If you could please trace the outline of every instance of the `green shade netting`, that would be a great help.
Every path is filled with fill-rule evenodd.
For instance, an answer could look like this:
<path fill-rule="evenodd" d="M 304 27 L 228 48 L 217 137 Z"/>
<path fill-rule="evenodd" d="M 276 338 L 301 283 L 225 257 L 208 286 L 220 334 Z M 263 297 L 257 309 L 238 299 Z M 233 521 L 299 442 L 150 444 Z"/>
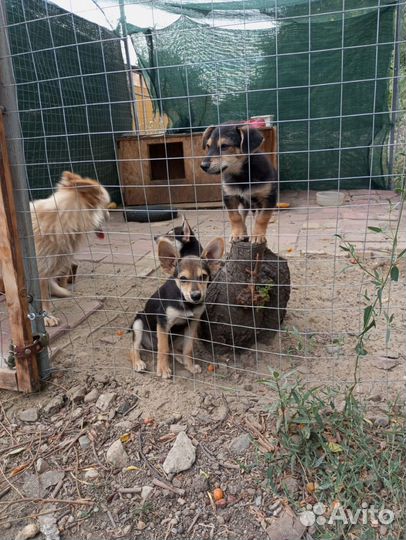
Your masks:
<path fill-rule="evenodd" d="M 131 117 L 128 88 L 119 41 L 113 32 L 87 21 L 43 0 L 6 0 L 8 28 L 18 99 L 28 176 L 33 198 L 46 197 L 64 169 L 72 169 L 77 173 L 98 179 L 107 186 L 113 186 L 113 196 L 118 180 L 115 146 L 115 133 L 131 130 Z"/>
<path fill-rule="evenodd" d="M 382 1 L 379 8 L 376 0 L 347 1 L 342 13 L 342 1 L 280 0 L 276 3 L 263 0 L 236 2 L 175 2 L 155 0 L 154 6 L 181 15 L 176 22 L 162 29 L 141 29 L 127 21 L 141 69 L 146 80 L 157 112 L 168 115 L 173 131 L 203 130 L 208 125 L 230 120 L 244 120 L 254 115 L 274 114 L 279 127 L 280 173 L 282 188 L 305 189 L 310 185 L 310 189 L 360 188 L 383 188 L 387 187 L 385 145 L 390 123 L 388 111 L 392 53 L 394 49 L 394 20 L 396 2 Z M 267 28 L 249 29 L 243 27 L 244 20 L 251 23 L 256 20 L 268 22 Z M 228 28 L 205 24 L 211 18 L 226 17 Z"/>

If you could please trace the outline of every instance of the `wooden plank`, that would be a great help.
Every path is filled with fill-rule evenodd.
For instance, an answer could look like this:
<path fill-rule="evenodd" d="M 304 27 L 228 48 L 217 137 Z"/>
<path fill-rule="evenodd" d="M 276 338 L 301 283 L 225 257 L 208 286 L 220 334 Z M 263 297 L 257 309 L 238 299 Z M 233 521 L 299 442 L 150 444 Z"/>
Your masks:
<path fill-rule="evenodd" d="M 0 173 L 1 183 L 0 196 L 0 261 L 2 268 L 1 274 L 3 279 L 7 302 L 11 338 L 15 347 L 27 347 L 33 342 L 31 324 L 27 317 L 29 313 L 23 261 L 18 232 L 13 189 L 13 183 L 8 155 L 3 115 L 0 111 Z M 40 386 L 40 381 L 38 361 L 36 355 L 29 355 L 23 359 L 16 358 L 16 365 L 18 389 L 26 393 L 38 391 Z"/>
<path fill-rule="evenodd" d="M 5 368 L 0 368 L 0 388 L 3 389 L 10 390 L 14 390 L 14 391 L 18 390 L 17 377 L 16 372 L 12 370 Z"/>

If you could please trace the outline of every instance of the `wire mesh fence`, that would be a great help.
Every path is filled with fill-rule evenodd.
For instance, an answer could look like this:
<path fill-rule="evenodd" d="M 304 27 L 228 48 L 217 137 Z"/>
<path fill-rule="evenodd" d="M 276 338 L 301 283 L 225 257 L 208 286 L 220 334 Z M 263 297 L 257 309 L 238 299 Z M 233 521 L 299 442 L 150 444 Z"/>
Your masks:
<path fill-rule="evenodd" d="M 26 191 L 33 204 L 30 212 L 19 211 L 18 219 L 32 221 L 35 232 L 24 240 L 35 244 L 43 300 L 53 296 L 48 311 L 51 370 L 63 373 L 101 371 L 132 378 L 140 385 L 157 370 L 158 355 L 141 349 L 147 373 L 134 373 L 130 358 L 134 317 L 167 278 L 160 268 L 157 237 L 166 236 L 175 226 L 185 228 L 173 243 L 176 247 L 193 233 L 204 248 L 215 238 L 225 238 L 226 254 L 230 254 L 230 233 L 237 237 L 235 220 L 241 220 L 238 204 L 229 215 L 222 202 L 226 169 L 212 176 L 200 168 L 208 150 L 202 148 L 202 132 L 210 126 L 230 121 L 241 142 L 226 141 L 218 154 L 223 163 L 238 155 L 241 164 L 251 153 L 273 162 L 280 181 L 274 183 L 279 203 L 265 232 L 270 255 L 251 241 L 238 243 L 209 288 L 200 334 L 192 335 L 195 362 L 202 370 L 192 374 L 171 353 L 169 361 L 175 384 L 262 392 L 260 381 L 273 370 L 297 373 L 309 384 L 344 386 L 353 383 L 355 370 L 361 392 L 392 396 L 401 383 L 404 342 L 404 280 L 391 279 L 381 299 L 383 316 L 369 340 L 365 359 L 357 365 L 356 339 L 365 327 L 365 309 L 375 290 L 376 275 L 393 265 L 404 246 L 403 195 L 395 191 L 404 181 L 404 68 L 403 3 L 377 0 L 353 3 L 279 2 L 256 10 L 243 1 L 219 12 L 211 1 L 198 14 L 192 2 L 182 7 L 169 2 L 143 3 L 90 2 L 79 6 L 76 2 L 38 2 L 10 0 L 3 3 L 10 54 L 0 51 L 12 64 L 19 107 L 6 113 L 19 118 L 24 155 L 16 165 L 25 166 L 28 181 Z M 241 126 L 248 122 L 262 133 L 263 145 L 242 150 Z M 10 341 L 5 302 L 1 302 L 1 358 L 7 358 Z M 107 189 L 113 205 L 104 196 L 93 200 L 97 187 L 68 174 L 58 187 L 63 170 L 94 179 Z M 247 236 L 252 240 L 257 215 L 247 219 Z M 182 283 L 178 279 L 171 293 L 177 301 Z M 242 272 L 235 274 L 229 262 L 236 262 Z M 136 15 L 146 17 L 141 32 Z M 263 270 L 272 263 L 272 277 Z"/>

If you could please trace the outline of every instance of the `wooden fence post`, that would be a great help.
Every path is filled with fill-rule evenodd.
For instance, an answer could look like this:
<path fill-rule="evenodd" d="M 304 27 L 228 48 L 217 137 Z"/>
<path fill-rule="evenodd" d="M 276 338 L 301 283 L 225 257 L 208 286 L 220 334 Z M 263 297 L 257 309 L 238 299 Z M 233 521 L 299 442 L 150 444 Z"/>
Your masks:
<path fill-rule="evenodd" d="M 14 198 L 13 184 L 10 170 L 2 109 L 0 115 L 0 247 L 0 263 L 2 268 L 1 273 L 4 285 L 8 310 L 11 339 L 16 350 L 25 352 L 24 356 L 16 355 L 16 365 L 17 389 L 23 392 L 34 392 L 40 389 L 40 379 L 37 352 L 33 350 L 33 338 L 30 320 L 28 318 L 29 311 L 23 259 L 18 232 Z M 10 375 L 6 373 L 0 373 L 0 386 L 11 386 Z M 2 380 L 2 376 L 7 378 Z"/>

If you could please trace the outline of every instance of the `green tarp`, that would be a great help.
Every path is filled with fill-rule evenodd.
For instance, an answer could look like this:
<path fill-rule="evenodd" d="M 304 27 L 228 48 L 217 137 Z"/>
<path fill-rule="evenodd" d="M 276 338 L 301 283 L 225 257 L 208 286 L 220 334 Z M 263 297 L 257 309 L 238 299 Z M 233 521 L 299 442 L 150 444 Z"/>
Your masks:
<path fill-rule="evenodd" d="M 117 165 L 115 151 L 115 137 L 131 128 L 131 117 L 128 88 L 119 41 L 114 33 L 76 16 L 42 0 L 7 0 L 8 30 L 15 74 L 28 175 L 33 198 L 46 197 L 64 169 L 72 169 L 77 173 L 98 179 L 107 186 L 112 186 L 113 196 L 118 182 Z"/>
<path fill-rule="evenodd" d="M 186 131 L 203 129 L 208 125 L 230 120 L 244 120 L 255 115 L 274 114 L 279 127 L 280 171 L 282 188 L 308 189 L 363 188 L 371 187 L 387 188 L 385 144 L 390 124 L 388 111 L 392 53 L 394 49 L 394 17 L 397 3 L 382 0 L 378 9 L 376 0 L 345 1 L 346 11 L 342 12 L 342 1 L 280 0 L 273 2 L 262 0 L 245 0 L 241 2 L 176 2 L 165 0 L 156 0 L 153 6 L 182 15 L 176 22 L 163 29 L 140 29 L 128 21 L 139 63 L 145 77 L 157 111 L 169 115 L 172 130 Z M 248 22 L 265 21 L 268 27 L 253 30 L 242 27 L 246 16 Z M 211 19 L 226 17 L 228 28 L 208 24 Z"/>

